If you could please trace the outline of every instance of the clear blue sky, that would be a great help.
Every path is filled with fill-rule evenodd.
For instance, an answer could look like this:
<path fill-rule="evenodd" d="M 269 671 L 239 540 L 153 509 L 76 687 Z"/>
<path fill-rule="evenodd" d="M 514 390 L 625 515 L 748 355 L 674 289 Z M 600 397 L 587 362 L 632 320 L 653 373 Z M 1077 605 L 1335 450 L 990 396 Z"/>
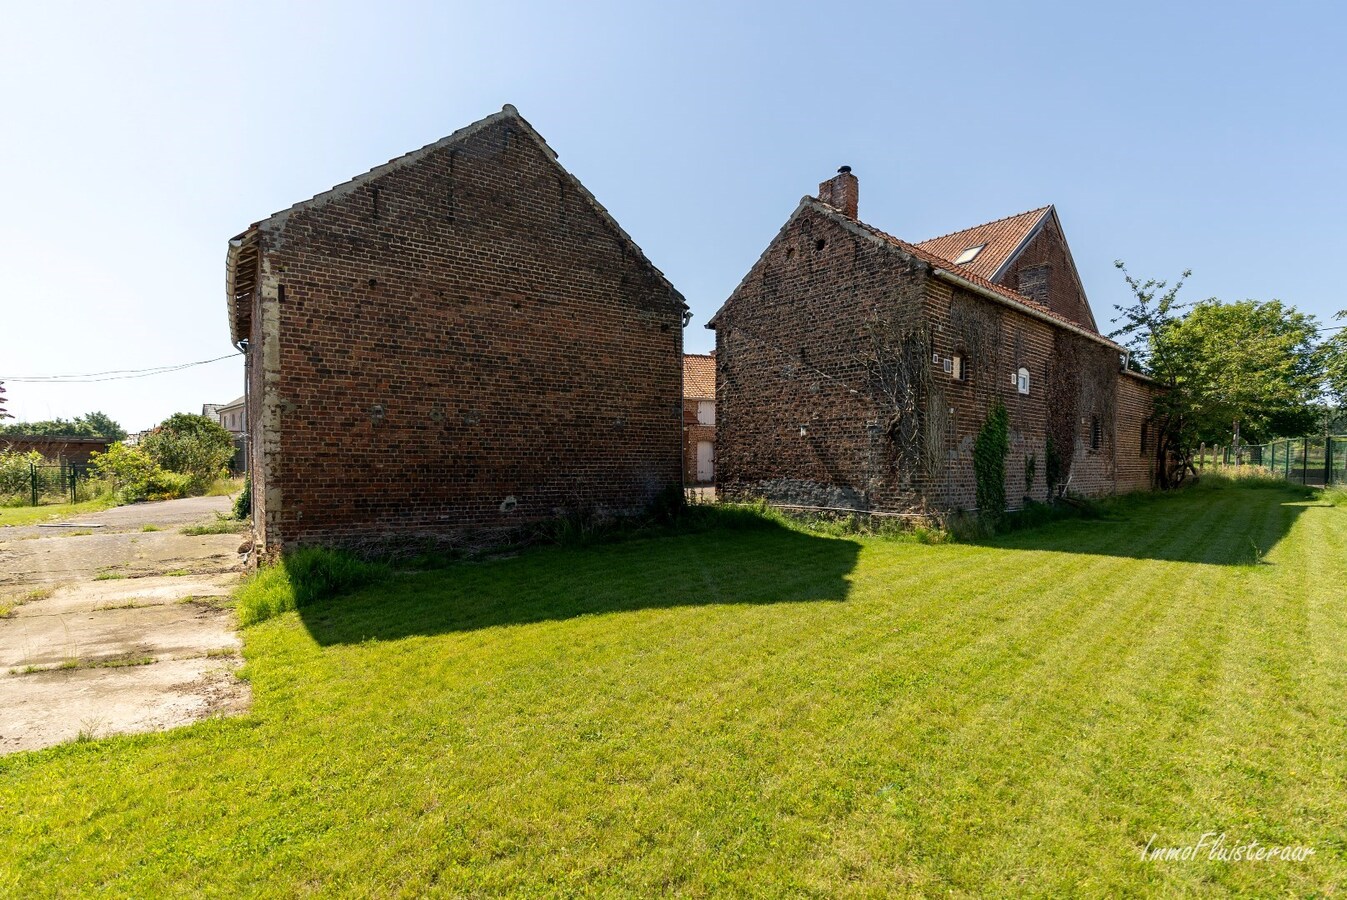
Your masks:
<path fill-rule="evenodd" d="M 0 169 L 6 176 L 0 212 L 0 376 L 81 373 L 208 359 L 231 351 L 223 299 L 225 241 L 252 222 L 513 102 L 684 294 L 696 315 L 685 341 L 690 352 L 713 346 L 704 324 L 803 196 L 845 162 L 861 178 L 861 218 L 913 241 L 1052 202 L 1058 208 L 1101 325 L 1125 294 L 1111 261 L 1123 257 L 1137 275 L 1171 276 L 1191 266 L 1190 297 L 1282 299 L 1324 319 L 1347 304 L 1339 285 L 1347 241 L 1346 11 L 1328 4 L 679 3 L 65 4 L 4 2 L 0 48 Z M 132 429 L 241 394 L 241 367 L 231 360 L 168 376 L 86 385 L 8 384 L 11 411 L 29 420 L 102 409 Z"/>

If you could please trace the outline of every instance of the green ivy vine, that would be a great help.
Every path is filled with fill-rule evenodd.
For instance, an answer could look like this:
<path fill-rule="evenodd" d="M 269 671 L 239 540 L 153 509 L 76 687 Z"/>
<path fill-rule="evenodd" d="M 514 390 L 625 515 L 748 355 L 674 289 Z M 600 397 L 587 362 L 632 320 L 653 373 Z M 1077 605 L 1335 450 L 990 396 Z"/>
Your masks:
<path fill-rule="evenodd" d="M 1008 414 L 1003 402 L 996 400 L 975 440 L 974 447 L 974 467 L 978 508 L 982 516 L 993 520 L 1000 517 L 1006 509 L 1005 464 L 1009 450 Z"/>

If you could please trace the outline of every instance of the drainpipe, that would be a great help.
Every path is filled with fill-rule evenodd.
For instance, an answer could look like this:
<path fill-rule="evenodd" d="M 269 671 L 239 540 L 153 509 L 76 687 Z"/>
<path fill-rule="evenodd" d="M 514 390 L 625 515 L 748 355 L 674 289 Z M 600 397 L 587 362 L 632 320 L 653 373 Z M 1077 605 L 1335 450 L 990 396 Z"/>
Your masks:
<path fill-rule="evenodd" d="M 246 476 L 250 485 L 250 494 L 254 493 L 251 489 L 255 468 L 255 462 L 253 458 L 253 448 L 252 433 L 254 425 L 254 417 L 251 410 L 250 396 L 251 390 L 251 358 L 249 341 L 245 338 L 235 343 L 235 347 L 245 356 L 244 431 Z M 255 516 L 250 508 L 249 515 L 253 522 L 254 534 L 256 529 Z M 251 506 L 255 508 L 255 499 Z"/>

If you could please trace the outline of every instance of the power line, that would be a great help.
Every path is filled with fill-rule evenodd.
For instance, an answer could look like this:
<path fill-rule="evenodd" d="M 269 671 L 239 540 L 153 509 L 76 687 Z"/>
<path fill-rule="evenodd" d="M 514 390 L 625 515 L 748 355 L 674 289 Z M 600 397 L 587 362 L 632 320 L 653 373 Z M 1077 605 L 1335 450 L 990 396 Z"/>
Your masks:
<path fill-rule="evenodd" d="M 99 382 L 140 378 L 180 371 L 189 368 L 243 356 L 239 353 L 232 353 L 220 357 L 199 361 L 141 369 L 113 370 L 85 374 L 24 376 L 0 376 L 0 382 L 62 384 Z"/>

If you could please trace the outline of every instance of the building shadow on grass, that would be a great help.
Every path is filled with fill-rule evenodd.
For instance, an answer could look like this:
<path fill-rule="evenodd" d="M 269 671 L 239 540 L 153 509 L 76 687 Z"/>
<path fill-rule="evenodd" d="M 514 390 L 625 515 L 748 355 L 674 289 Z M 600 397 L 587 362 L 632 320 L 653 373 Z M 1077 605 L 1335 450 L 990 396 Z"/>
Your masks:
<path fill-rule="evenodd" d="M 482 562 L 460 562 L 432 571 L 398 573 L 352 594 L 300 607 L 300 617 L 321 646 L 466 631 L 629 611 L 722 604 L 761 604 L 845 601 L 860 548 L 857 542 L 802 533 L 763 519 L 756 525 L 577 548 L 543 548 L 526 551 L 516 557 Z"/>
<path fill-rule="evenodd" d="M 1312 503 L 1282 489 L 1232 487 L 1209 490 L 1193 489 L 1169 495 L 1157 494 L 1131 496 L 1106 506 L 1101 517 L 1069 519 L 992 537 L 975 543 L 996 549 L 1059 552 L 1214 565 L 1271 565 L 1265 556 L 1287 535 Z"/>

